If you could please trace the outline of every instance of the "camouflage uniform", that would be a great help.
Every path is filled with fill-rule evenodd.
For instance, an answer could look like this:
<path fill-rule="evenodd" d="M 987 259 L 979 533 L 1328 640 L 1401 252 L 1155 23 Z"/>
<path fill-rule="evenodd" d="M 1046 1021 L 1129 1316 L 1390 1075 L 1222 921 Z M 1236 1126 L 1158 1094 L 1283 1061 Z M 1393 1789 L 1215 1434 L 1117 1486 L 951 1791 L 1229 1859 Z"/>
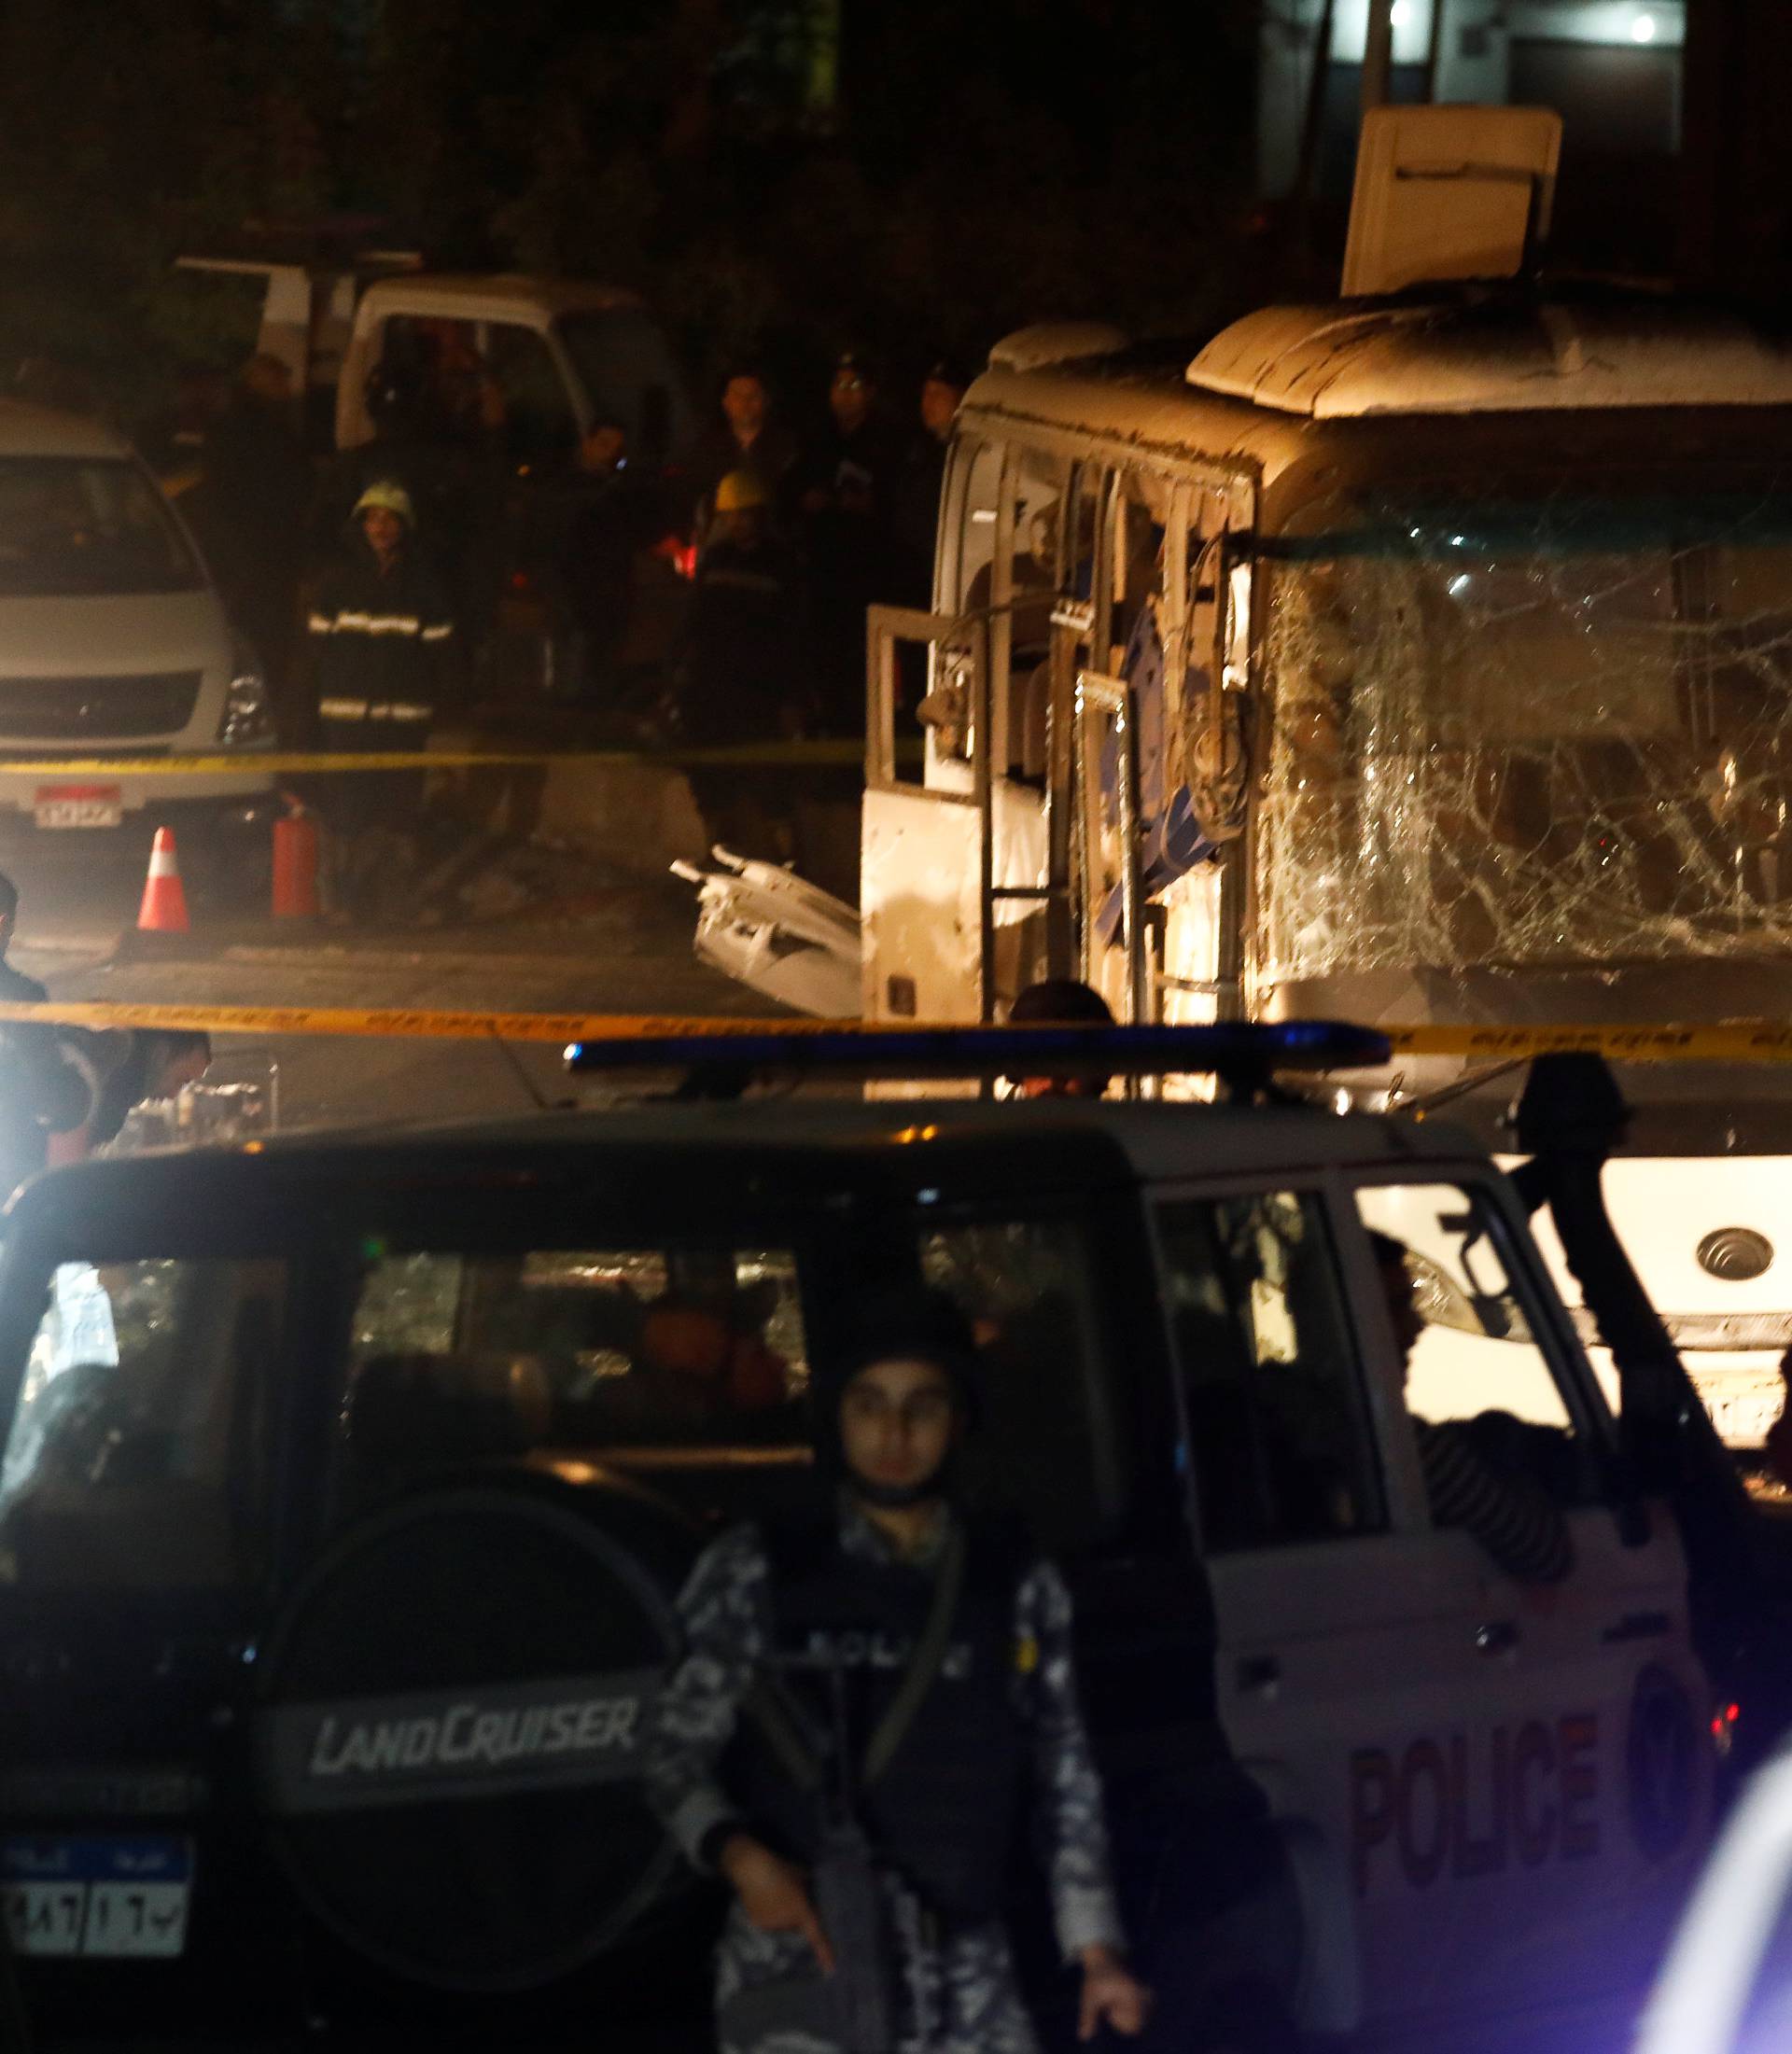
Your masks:
<path fill-rule="evenodd" d="M 769 1565 L 758 1530 L 745 1525 L 721 1536 L 700 1559 L 680 1599 L 688 1652 L 658 1706 L 645 1766 L 647 1794 L 670 1831 L 693 1862 L 707 1834 L 739 1814 L 713 1778 L 717 1760 L 734 1732 L 738 1708 L 770 1642 Z M 1033 1742 L 1035 1805 L 1042 1806 L 1057 1937 L 1067 1959 L 1094 1944 L 1121 1945 L 1121 1931 L 1112 1886 L 1101 1786 L 1089 1750 L 1075 1691 L 1069 1594 L 1056 1568 L 1040 1559 L 1019 1580 L 1014 1612 L 1015 1708 Z M 957 1931 L 930 1947 L 916 1929 L 909 1898 L 893 1893 L 892 1904 L 903 1955 L 899 2054 L 1037 2054 L 1038 2043 L 1020 1997 L 1007 1935 L 998 1924 Z M 732 1905 L 719 1948 L 716 1991 L 719 2006 L 746 1990 L 815 1971 L 807 1943 L 800 1935 L 757 1931 Z M 748 2042 L 723 2040 L 722 2054 L 835 2054 L 831 2043 L 805 2031 L 770 2029 Z M 889 1544 L 849 1499 L 842 1499 L 841 1544 L 846 1554 L 874 1558 Z M 947 1513 L 920 1558 L 935 1557 L 945 1540 Z"/>

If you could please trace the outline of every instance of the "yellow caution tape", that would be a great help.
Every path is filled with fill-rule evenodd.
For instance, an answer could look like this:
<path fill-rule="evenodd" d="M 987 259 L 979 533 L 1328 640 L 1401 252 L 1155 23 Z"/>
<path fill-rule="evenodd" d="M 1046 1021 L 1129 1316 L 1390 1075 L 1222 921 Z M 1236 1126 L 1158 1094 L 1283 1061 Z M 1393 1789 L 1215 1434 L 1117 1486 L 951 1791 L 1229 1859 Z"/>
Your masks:
<path fill-rule="evenodd" d="M 0 1022 L 37 1023 L 98 1029 L 142 1028 L 242 1034 L 445 1040 L 483 1039 L 554 1043 L 698 1038 L 722 1041 L 743 1035 L 797 1040 L 820 1035 L 872 1034 L 946 1023 L 887 1022 L 805 1017 L 679 1016 L 435 1009 L 257 1006 L 50 999 L 41 1003 L 0 1002 Z M 1618 1061 L 1792 1063 L 1792 1025 L 1762 1022 L 1708 1026 L 1617 1027 L 1585 1025 L 1504 1027 L 1419 1026 L 1385 1027 L 1395 1055 L 1459 1056 L 1475 1061 L 1521 1060 L 1550 1053 L 1592 1053 Z"/>
<path fill-rule="evenodd" d="M 863 764 L 863 744 L 844 738 L 745 744 L 706 748 L 506 752 L 425 750 L 379 752 L 252 751 L 226 754 L 141 757 L 30 758 L 0 761 L 0 775 L 34 777 L 46 784 L 73 778 L 260 774 L 284 775 L 344 772 L 572 766 L 633 766 L 701 767 L 710 765 L 787 767 Z"/>
<path fill-rule="evenodd" d="M 41 1003 L 0 1001 L 0 1023 L 25 1022 L 103 1029 L 141 1028 L 237 1034 L 341 1036 L 400 1039 L 482 1039 L 563 1043 L 582 1040 L 637 1041 L 671 1037 L 727 1038 L 739 1032 L 796 1037 L 855 1030 L 861 1023 L 807 1019 L 751 1020 L 721 1016 L 689 1018 L 550 1013 L 285 1006 L 247 1006 L 50 999 Z"/>
<path fill-rule="evenodd" d="M 1714 1025 L 1616 1026 L 1597 1025 L 1495 1026 L 1424 1026 L 1385 1028 L 1396 1055 L 1460 1056 L 1474 1060 L 1529 1059 L 1544 1054 L 1586 1053 L 1631 1062 L 1792 1062 L 1792 1025 L 1763 1022 Z"/>

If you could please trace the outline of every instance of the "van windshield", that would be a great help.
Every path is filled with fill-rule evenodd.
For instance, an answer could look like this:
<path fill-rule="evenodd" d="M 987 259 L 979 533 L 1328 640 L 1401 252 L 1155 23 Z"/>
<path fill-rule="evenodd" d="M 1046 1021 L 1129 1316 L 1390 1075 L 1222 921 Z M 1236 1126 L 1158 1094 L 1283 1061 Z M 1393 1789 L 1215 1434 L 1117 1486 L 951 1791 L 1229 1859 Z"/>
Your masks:
<path fill-rule="evenodd" d="M 1418 497 L 1307 509 L 1298 530 L 1263 544 L 1270 599 L 1264 685 L 1269 717 L 1255 873 L 1279 980 L 1390 969 L 1562 968 L 1779 955 L 1792 944 L 1792 482 L 1743 495 L 1598 499 L 1565 495 L 1504 501 Z"/>
<path fill-rule="evenodd" d="M 137 596 L 194 591 L 203 583 L 197 561 L 154 487 L 134 464 L 122 458 L 0 457 L 0 597 Z"/>
<path fill-rule="evenodd" d="M 651 462 L 663 461 L 680 442 L 689 428 L 667 345 L 652 317 L 642 308 L 621 306 L 606 309 L 589 309 L 558 316 L 554 327 L 582 385 L 595 420 L 612 420 L 625 428 L 631 456 Z"/>

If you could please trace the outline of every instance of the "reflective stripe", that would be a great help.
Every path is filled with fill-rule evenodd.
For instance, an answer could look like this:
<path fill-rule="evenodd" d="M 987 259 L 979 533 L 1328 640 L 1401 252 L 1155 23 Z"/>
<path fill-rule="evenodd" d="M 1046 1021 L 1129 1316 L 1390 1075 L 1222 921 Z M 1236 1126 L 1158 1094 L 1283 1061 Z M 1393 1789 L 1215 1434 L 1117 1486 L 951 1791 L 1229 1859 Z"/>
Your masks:
<path fill-rule="evenodd" d="M 423 625 L 418 616 L 381 616 L 359 611 L 342 610 L 335 616 L 335 632 L 351 632 L 376 635 L 393 634 L 416 636 Z"/>
<path fill-rule="evenodd" d="M 428 721 L 433 718 L 434 708 L 430 705 L 413 702 L 371 702 L 367 699 L 320 698 L 318 711 L 323 719 L 407 721 Z"/>
<path fill-rule="evenodd" d="M 454 630 L 451 622 L 424 627 L 420 637 L 425 643 L 444 640 L 452 636 Z"/>
<path fill-rule="evenodd" d="M 325 635 L 332 633 L 335 623 L 332 617 L 314 611 L 308 615 L 308 630 L 313 634 Z"/>

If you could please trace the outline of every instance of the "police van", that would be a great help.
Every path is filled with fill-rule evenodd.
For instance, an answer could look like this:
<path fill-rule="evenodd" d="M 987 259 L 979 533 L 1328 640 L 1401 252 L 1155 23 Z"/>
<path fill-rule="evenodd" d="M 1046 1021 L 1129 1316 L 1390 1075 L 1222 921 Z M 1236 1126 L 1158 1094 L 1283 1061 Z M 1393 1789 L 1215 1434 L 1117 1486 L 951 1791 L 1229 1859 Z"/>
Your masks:
<path fill-rule="evenodd" d="M 1695 1630 L 1681 1521 L 1607 1404 L 1505 1176 L 1448 1125 L 1255 1101 L 1242 1086 L 1230 1103 L 809 1097 L 619 1104 L 506 1124 L 296 1137 L 80 1165 L 36 1181 L 13 1201 L 0 1261 L 0 1809 L 7 1927 L 32 2006 L 52 2025 L 186 2037 L 359 2024 L 510 2047 L 602 2019 L 607 2047 L 702 2046 L 712 1901 L 663 1839 L 637 1789 L 643 1728 L 679 1643 L 673 1598 L 697 1548 L 725 1522 L 795 1508 L 813 1488 L 808 1380 L 867 1289 L 923 1279 L 957 1298 L 978 1334 L 986 1405 L 970 1481 L 1065 1564 L 1132 1946 L 1178 2047 L 1460 2047 L 1625 2016 L 1706 1848 L 1732 1684 Z M 1519 1583 L 1429 1510 L 1413 1419 L 1446 1420 L 1426 1368 L 1446 1330 L 1427 1324 L 1405 1364 L 1370 1233 L 1426 1231 L 1415 1302 L 1429 1319 L 1464 1292 L 1505 1320 L 1526 1460 L 1573 1537 L 1573 1572 L 1557 1584 Z M 1307 1027 L 1156 1029 L 1155 1041 L 1030 1029 L 931 1068 L 1113 1068 L 1331 1070 L 1386 1054 L 1378 1037 Z M 929 1068 L 917 1035 L 879 1057 L 910 1076 Z M 1065 1991 L 1042 1963 L 1037 2001 L 1051 2031 Z M 1682 1379 L 1665 1416 L 1696 1414 Z M 747 1061 L 724 1041 L 693 1061 Z"/>

